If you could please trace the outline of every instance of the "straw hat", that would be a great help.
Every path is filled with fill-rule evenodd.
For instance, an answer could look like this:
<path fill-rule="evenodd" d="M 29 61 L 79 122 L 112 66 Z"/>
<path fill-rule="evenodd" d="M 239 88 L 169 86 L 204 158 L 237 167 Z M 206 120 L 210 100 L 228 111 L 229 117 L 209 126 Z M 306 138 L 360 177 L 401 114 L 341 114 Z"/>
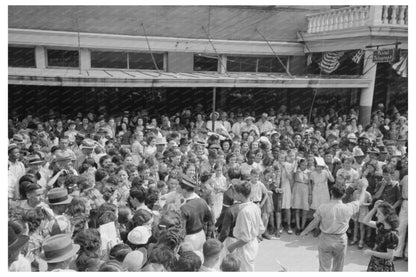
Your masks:
<path fill-rule="evenodd" d="M 73 197 L 70 195 L 68 195 L 68 193 L 67 189 L 63 188 L 52 188 L 47 194 L 47 203 L 50 205 L 56 205 L 69 204 L 72 200 Z"/>
<path fill-rule="evenodd" d="M 74 244 L 70 236 L 66 234 L 59 234 L 54 236 L 47 238 L 44 242 L 42 246 L 43 251 L 40 257 L 48 263 L 58 263 L 67 260 L 75 255 L 80 250 L 80 245 Z"/>

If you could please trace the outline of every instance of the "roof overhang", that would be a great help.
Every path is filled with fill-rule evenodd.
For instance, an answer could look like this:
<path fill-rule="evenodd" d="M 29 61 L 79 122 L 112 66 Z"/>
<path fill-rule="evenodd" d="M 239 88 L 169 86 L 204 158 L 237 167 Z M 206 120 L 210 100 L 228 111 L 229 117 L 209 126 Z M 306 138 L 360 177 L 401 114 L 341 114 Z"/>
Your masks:
<path fill-rule="evenodd" d="M 8 75 L 9 84 L 20 85 L 59 86 L 102 87 L 216 87 L 257 88 L 368 88 L 371 82 L 371 80 L 360 77 L 333 76 L 329 77 L 315 76 L 296 76 L 290 77 L 283 74 L 249 73 L 234 73 L 222 74 L 207 72 L 181 73 L 160 72 L 152 71 L 110 70 L 91 70 L 57 69 L 17 68 L 9 68 Z"/>

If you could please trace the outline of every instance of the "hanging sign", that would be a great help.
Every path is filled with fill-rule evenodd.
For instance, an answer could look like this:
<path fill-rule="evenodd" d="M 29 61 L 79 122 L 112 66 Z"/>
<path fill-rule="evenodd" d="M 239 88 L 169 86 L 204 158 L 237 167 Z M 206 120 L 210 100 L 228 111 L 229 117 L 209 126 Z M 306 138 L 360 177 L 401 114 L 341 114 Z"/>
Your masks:
<path fill-rule="evenodd" d="M 382 49 L 374 51 L 373 56 L 373 62 L 378 63 L 382 63 L 391 62 L 395 61 L 396 57 L 396 49 L 394 48 L 390 49 Z"/>

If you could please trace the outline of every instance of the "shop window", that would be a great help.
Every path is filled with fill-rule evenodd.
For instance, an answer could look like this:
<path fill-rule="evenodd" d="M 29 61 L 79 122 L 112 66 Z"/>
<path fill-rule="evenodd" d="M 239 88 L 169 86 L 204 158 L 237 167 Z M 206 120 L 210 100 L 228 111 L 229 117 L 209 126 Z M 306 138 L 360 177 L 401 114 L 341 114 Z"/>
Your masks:
<path fill-rule="evenodd" d="M 100 51 L 92 51 L 91 54 L 91 67 L 96 68 L 127 68 L 127 53 L 125 52 Z"/>
<path fill-rule="evenodd" d="M 77 50 L 63 50 L 51 49 L 47 49 L 47 56 L 48 66 L 59 67 L 79 67 L 79 51 Z"/>
<path fill-rule="evenodd" d="M 198 54 L 194 54 L 194 71 L 213 71 L 217 72 L 218 70 L 218 63 L 219 61 L 217 57 L 213 55 Z"/>
<path fill-rule="evenodd" d="M 276 57 L 272 56 L 264 57 L 257 57 L 235 56 L 227 56 L 227 71 L 234 72 L 270 72 L 277 73 L 281 72 L 282 73 L 286 72 L 284 68 L 281 64 Z M 286 66 L 288 60 L 288 56 L 279 56 L 280 59 L 285 66 Z"/>
<path fill-rule="evenodd" d="M 153 53 L 153 57 L 150 53 L 144 53 L 130 52 L 129 54 L 128 52 L 129 68 L 132 69 L 142 69 L 157 70 L 155 69 L 163 70 L 164 55 L 159 53 Z M 156 63 L 157 67 L 157 69 L 155 65 L 155 64 Z M 155 62 L 154 61 L 153 63 L 153 59 L 154 58 Z"/>
<path fill-rule="evenodd" d="M 8 47 L 8 66 L 11 67 L 36 67 L 35 58 L 35 49 L 33 48 L 21 47 Z"/>

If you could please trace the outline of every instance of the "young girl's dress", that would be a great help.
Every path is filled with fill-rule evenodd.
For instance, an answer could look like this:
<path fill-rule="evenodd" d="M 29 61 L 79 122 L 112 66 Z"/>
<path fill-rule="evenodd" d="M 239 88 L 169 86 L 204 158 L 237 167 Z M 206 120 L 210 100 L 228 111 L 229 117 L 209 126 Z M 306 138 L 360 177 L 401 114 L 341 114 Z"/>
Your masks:
<path fill-rule="evenodd" d="M 352 216 L 352 219 L 361 223 L 363 222 L 364 217 L 368 214 L 369 210 L 369 206 L 365 205 L 361 205 L 358 212 Z M 365 198 L 364 203 L 370 203 L 372 202 L 372 198 L 371 194 L 367 191 L 365 193 Z M 353 201 L 358 200 L 359 200 L 360 195 L 360 191 L 358 189 L 354 191 L 353 196 Z"/>
<path fill-rule="evenodd" d="M 294 179 L 294 184 L 292 194 L 292 208 L 295 209 L 309 210 L 309 192 L 310 188 L 309 177 L 310 171 L 306 169 L 306 170 L 302 171 L 298 170 L 295 174 Z"/>
<path fill-rule="evenodd" d="M 312 194 L 312 203 L 310 208 L 316 210 L 321 204 L 326 203 L 330 201 L 330 196 L 328 187 L 328 183 L 329 174 L 328 172 L 323 170 L 321 173 L 316 172 L 318 171 L 313 171 L 310 175 L 310 179 L 313 183 Z"/>

